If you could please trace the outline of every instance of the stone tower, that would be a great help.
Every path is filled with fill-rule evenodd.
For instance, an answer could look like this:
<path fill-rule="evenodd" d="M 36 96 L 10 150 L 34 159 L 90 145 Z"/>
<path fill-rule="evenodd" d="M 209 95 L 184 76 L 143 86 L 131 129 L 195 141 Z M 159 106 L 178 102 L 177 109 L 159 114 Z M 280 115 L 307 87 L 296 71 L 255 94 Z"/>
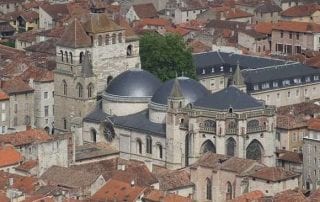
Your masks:
<path fill-rule="evenodd" d="M 54 75 L 55 80 L 54 84 L 55 100 L 54 114 L 55 120 L 55 128 L 58 131 L 69 131 L 71 121 L 77 118 L 83 118 L 87 113 L 91 111 L 96 99 L 97 92 L 96 81 L 96 77 L 93 72 L 93 68 L 91 64 L 91 56 L 89 50 L 91 43 L 91 39 L 85 32 L 80 22 L 76 18 L 66 29 L 60 40 L 58 41 L 56 51 L 57 51 L 57 55 L 56 59 L 57 65 Z"/>
<path fill-rule="evenodd" d="M 168 109 L 166 117 L 166 135 L 167 133 L 166 140 L 167 148 L 166 152 L 167 168 L 172 169 L 176 169 L 181 167 L 183 152 L 183 148 L 182 139 L 180 133 L 180 127 L 184 122 L 183 110 L 185 99 L 182 92 L 178 79 L 175 79 L 172 88 L 170 95 L 168 98 Z"/>

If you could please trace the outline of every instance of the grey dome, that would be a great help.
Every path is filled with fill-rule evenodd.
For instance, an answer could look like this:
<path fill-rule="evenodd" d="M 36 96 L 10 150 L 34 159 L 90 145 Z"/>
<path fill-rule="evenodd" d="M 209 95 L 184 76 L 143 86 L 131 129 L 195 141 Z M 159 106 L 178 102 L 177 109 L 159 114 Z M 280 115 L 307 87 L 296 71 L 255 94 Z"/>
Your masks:
<path fill-rule="evenodd" d="M 176 79 L 178 79 L 181 89 L 183 95 L 185 99 L 185 104 L 192 103 L 196 101 L 197 99 L 209 94 L 208 90 L 201 84 L 198 82 L 192 79 L 185 77 L 179 77 Z M 167 105 L 168 98 L 171 92 L 174 82 L 175 78 L 171 80 L 167 81 L 156 91 L 151 100 L 154 103 L 163 105 Z"/>
<path fill-rule="evenodd" d="M 197 100 L 194 104 L 194 108 L 198 107 L 214 109 L 220 111 L 226 111 L 230 108 L 231 108 L 236 111 L 242 111 L 250 109 L 264 108 L 264 104 L 251 96 L 243 92 L 237 88 L 233 86 L 229 86 L 229 87 L 223 89 L 217 92 L 201 98 Z"/>
<path fill-rule="evenodd" d="M 135 69 L 133 70 L 128 70 L 122 73 L 113 79 L 107 87 L 105 91 L 107 94 L 124 97 L 152 97 L 152 96 L 156 90 L 160 87 L 161 83 L 161 81 L 152 74 L 146 71 L 139 69 Z"/>

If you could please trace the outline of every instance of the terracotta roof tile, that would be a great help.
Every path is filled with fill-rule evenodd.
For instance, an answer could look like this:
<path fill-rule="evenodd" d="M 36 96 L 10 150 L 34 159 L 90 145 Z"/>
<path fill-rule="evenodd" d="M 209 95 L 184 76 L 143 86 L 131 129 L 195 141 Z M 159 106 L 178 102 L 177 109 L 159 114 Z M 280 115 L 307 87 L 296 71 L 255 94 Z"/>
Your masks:
<path fill-rule="evenodd" d="M 15 165 L 21 162 L 23 159 L 21 154 L 11 146 L 3 146 L 5 147 L 0 147 L 0 167 L 5 167 Z"/>
<path fill-rule="evenodd" d="M 91 41 L 90 37 L 89 37 L 78 19 L 75 18 L 71 23 L 65 30 L 60 39 L 57 43 L 57 45 L 60 45 L 64 47 L 79 48 L 87 47 L 91 46 Z"/>
<path fill-rule="evenodd" d="M 54 80 L 54 76 L 53 71 L 48 70 L 43 68 L 34 67 L 30 67 L 20 76 L 21 78 L 22 79 L 27 82 L 31 79 L 32 79 L 37 82 L 53 82 Z"/>
<path fill-rule="evenodd" d="M 309 202 L 320 202 L 320 189 L 318 188 L 317 190 L 310 194 L 309 198 L 308 196 Z"/>
<path fill-rule="evenodd" d="M 263 197 L 264 195 L 262 191 L 258 190 L 254 191 L 252 191 L 241 195 L 233 199 L 228 201 L 229 202 L 246 202 L 255 201 Z"/>
<path fill-rule="evenodd" d="M 39 19 L 39 14 L 37 12 L 33 11 L 23 11 L 25 12 L 21 12 L 20 16 L 24 18 L 27 22 L 31 22 L 30 23 L 35 21 L 35 20 Z"/>
<path fill-rule="evenodd" d="M 284 168 L 276 167 L 264 167 L 257 170 L 257 171 L 250 175 L 252 177 L 268 181 L 277 182 L 277 181 L 281 181 L 300 176 L 301 175 L 292 171 L 285 170 Z"/>
<path fill-rule="evenodd" d="M 146 191 L 143 198 L 147 200 L 145 201 L 160 202 L 190 202 L 193 201 L 189 198 L 185 197 L 175 194 L 170 193 L 166 193 L 162 191 L 156 190 L 149 190 L 151 191 Z"/>
<path fill-rule="evenodd" d="M 9 181 L 9 178 L 13 178 L 13 188 L 15 188 L 25 193 L 31 193 L 36 190 L 35 189 L 37 185 L 37 179 L 33 177 L 22 176 L 20 175 L 8 173 L 9 172 L 0 171 L 0 190 L 5 190 L 5 188 L 7 185 Z"/>
<path fill-rule="evenodd" d="M 91 200 L 99 202 L 100 201 L 128 201 L 136 201 L 139 196 L 143 195 L 144 188 L 136 185 L 132 186 L 128 183 L 116 180 L 111 179 L 98 191 L 91 197 Z"/>
<path fill-rule="evenodd" d="M 173 170 L 175 171 L 169 170 L 167 170 L 156 175 L 159 181 L 160 189 L 161 190 L 165 191 L 170 190 L 181 188 L 181 187 L 194 186 L 190 179 L 190 175 L 188 171 L 184 170 Z"/>
<path fill-rule="evenodd" d="M 25 93 L 29 92 L 33 92 L 35 90 L 32 88 L 20 78 L 18 77 L 16 77 L 9 80 L 1 81 L 1 89 L 6 92 L 6 93 L 10 95 L 13 94 Z"/>
<path fill-rule="evenodd" d="M 264 22 L 263 23 L 259 23 L 255 25 L 255 29 L 257 33 L 258 32 L 264 34 L 271 34 L 272 32 L 272 28 L 273 24 L 272 23 Z"/>
<path fill-rule="evenodd" d="M 192 52 L 195 53 L 208 52 L 212 50 L 212 49 L 209 45 L 205 44 L 198 40 L 194 40 L 188 44 L 192 49 Z"/>
<path fill-rule="evenodd" d="M 4 191 L 0 191 L 0 201 L 3 202 L 10 202 L 9 198 L 6 197 L 6 193 Z"/>
<path fill-rule="evenodd" d="M 9 96 L 5 93 L 6 92 L 0 91 L 0 101 L 7 100 L 9 100 Z"/>
<path fill-rule="evenodd" d="M 136 13 L 139 17 L 140 19 L 143 18 L 153 18 L 158 17 L 157 11 L 156 10 L 153 4 L 151 3 L 145 3 L 147 4 L 143 4 L 133 5 L 133 8 Z"/>
<path fill-rule="evenodd" d="M 247 12 L 236 8 L 235 9 L 231 9 L 225 12 L 224 14 L 226 19 L 230 20 L 231 19 L 244 18 L 251 17 L 254 15 L 252 14 Z"/>
<path fill-rule="evenodd" d="M 23 162 L 20 166 L 16 167 L 15 169 L 26 171 L 29 171 L 37 166 L 38 166 L 38 161 L 36 160 L 31 160 Z"/>
<path fill-rule="evenodd" d="M 144 18 L 145 19 L 141 19 L 139 22 L 139 24 L 143 25 L 143 26 L 147 25 L 156 26 L 164 26 L 171 25 L 171 22 L 169 20 L 160 18 Z"/>
<path fill-rule="evenodd" d="M 313 130 L 320 131 L 320 119 L 310 119 L 308 122 L 308 128 L 309 130 Z"/>
<path fill-rule="evenodd" d="M 273 198 L 274 198 L 274 201 L 279 202 L 286 202 L 290 201 L 301 202 L 307 202 L 306 198 L 303 193 L 299 190 L 287 190 L 276 194 Z"/>
<path fill-rule="evenodd" d="M 273 30 L 294 31 L 292 32 L 307 32 L 316 33 L 320 32 L 320 24 L 305 22 L 284 21 L 283 21 L 276 23 L 273 26 Z"/>
<path fill-rule="evenodd" d="M 58 21 L 62 19 L 67 15 L 69 14 L 69 10 L 68 9 L 67 4 L 46 4 L 39 6 L 52 17 L 54 21 Z"/>
<path fill-rule="evenodd" d="M 8 134 L 1 135 L 0 138 L 0 143 L 9 144 L 10 144 L 14 146 L 19 146 L 34 143 L 41 142 L 45 142 L 53 139 L 47 132 L 41 129 L 30 129 L 25 131 Z"/>
<path fill-rule="evenodd" d="M 313 4 L 296 5 L 298 6 L 291 7 L 286 10 L 285 9 L 282 13 L 281 11 L 281 16 L 288 17 L 300 17 L 311 16 L 314 12 L 319 11 L 320 11 L 320 5 L 316 3 L 311 3 Z"/>
<path fill-rule="evenodd" d="M 303 157 L 301 153 L 294 152 L 290 151 L 282 150 L 277 150 L 276 153 L 278 153 L 278 159 L 280 160 L 287 161 L 295 163 L 302 164 L 303 162 Z"/>
<path fill-rule="evenodd" d="M 91 33 L 101 33 L 115 31 L 124 30 L 124 28 L 118 25 L 113 21 L 109 19 L 108 18 L 106 14 L 102 13 L 93 13 L 92 15 L 91 13 L 87 20 L 83 25 L 83 29 L 84 28 L 86 32 Z"/>

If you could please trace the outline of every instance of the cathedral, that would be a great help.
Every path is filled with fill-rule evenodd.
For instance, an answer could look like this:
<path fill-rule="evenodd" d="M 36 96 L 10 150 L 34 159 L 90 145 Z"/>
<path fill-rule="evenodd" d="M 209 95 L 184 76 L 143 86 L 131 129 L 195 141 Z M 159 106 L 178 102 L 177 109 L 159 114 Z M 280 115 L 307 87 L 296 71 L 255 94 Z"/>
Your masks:
<path fill-rule="evenodd" d="M 234 74 L 229 86 L 215 93 L 211 93 L 198 81 L 182 76 L 163 83 L 152 74 L 140 68 L 139 45 L 138 37 L 127 35 L 126 30 L 107 18 L 102 8 L 92 6 L 91 14 L 83 19 L 73 19 L 69 24 L 57 45 L 57 67 L 55 71 L 55 127 L 57 131 L 73 131 L 76 144 L 81 145 L 87 142 L 108 144 L 118 150 L 121 158 L 149 162 L 172 169 L 178 169 L 192 164 L 203 154 L 208 151 L 243 158 L 254 159 L 266 165 L 275 166 L 275 108 L 255 99 L 246 93 L 239 65 L 234 66 Z"/>

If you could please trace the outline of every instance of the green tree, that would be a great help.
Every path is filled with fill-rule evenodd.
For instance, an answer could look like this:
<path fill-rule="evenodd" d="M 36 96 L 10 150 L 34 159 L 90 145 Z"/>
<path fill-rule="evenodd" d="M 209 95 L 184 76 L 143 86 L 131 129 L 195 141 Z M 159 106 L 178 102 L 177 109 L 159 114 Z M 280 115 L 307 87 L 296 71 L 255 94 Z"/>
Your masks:
<path fill-rule="evenodd" d="M 182 37 L 178 35 L 174 34 L 168 34 L 164 36 L 160 35 L 156 33 L 146 33 L 140 40 L 140 53 L 142 68 L 152 73 L 157 76 L 163 81 L 177 77 L 176 74 L 180 75 L 184 75 L 191 78 L 195 78 L 196 73 L 194 63 L 193 65 L 191 49 L 187 46 Z"/>

